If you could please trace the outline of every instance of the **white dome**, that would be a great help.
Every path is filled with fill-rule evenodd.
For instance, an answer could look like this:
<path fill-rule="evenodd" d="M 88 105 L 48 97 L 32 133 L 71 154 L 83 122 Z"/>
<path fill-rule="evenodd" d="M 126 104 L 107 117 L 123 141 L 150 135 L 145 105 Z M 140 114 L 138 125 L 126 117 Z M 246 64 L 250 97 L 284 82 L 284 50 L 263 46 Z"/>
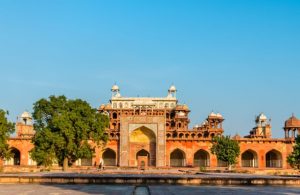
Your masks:
<path fill-rule="evenodd" d="M 213 112 L 211 112 L 209 116 L 216 117 L 218 115 Z"/>
<path fill-rule="evenodd" d="M 111 89 L 111 91 L 119 91 L 119 87 L 117 85 L 113 85 Z"/>
<path fill-rule="evenodd" d="M 181 111 L 178 113 L 178 115 L 183 117 L 184 115 L 185 117 L 185 113 Z"/>
<path fill-rule="evenodd" d="M 267 118 L 262 112 L 258 117 L 259 120 L 263 121 L 267 120 Z"/>
<path fill-rule="evenodd" d="M 170 85 L 169 92 L 176 92 L 177 90 L 175 86 L 173 84 L 171 87 Z"/>
<path fill-rule="evenodd" d="M 216 116 L 220 118 L 224 117 L 219 113 L 217 113 Z"/>
<path fill-rule="evenodd" d="M 25 113 L 24 111 L 21 115 L 21 118 L 30 118 L 31 119 L 32 118 L 30 113 L 25 111 Z"/>

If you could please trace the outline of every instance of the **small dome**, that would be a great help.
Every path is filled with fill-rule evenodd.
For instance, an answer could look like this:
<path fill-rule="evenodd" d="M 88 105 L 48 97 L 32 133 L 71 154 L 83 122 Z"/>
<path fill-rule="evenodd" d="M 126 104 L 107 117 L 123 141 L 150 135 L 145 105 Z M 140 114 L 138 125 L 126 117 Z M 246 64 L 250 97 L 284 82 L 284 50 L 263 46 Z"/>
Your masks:
<path fill-rule="evenodd" d="M 112 86 L 111 91 L 119 91 L 119 88 L 116 84 Z"/>
<path fill-rule="evenodd" d="M 285 128 L 289 128 L 293 127 L 298 128 L 300 127 L 300 120 L 298 119 L 293 115 L 293 116 L 289 118 L 289 119 L 285 121 Z"/>
<path fill-rule="evenodd" d="M 184 111 L 185 110 L 189 110 L 189 108 L 185 103 L 183 106 Z"/>
<path fill-rule="evenodd" d="M 220 113 L 217 113 L 216 116 L 220 118 L 224 118 L 223 117 Z"/>
<path fill-rule="evenodd" d="M 176 107 L 176 110 L 180 110 L 189 111 L 189 109 L 187 105 L 185 104 L 181 105 L 177 105 Z"/>
<path fill-rule="evenodd" d="M 171 92 L 176 92 L 177 90 L 175 86 L 173 85 L 171 85 L 168 91 Z"/>
<path fill-rule="evenodd" d="M 100 108 L 101 110 L 105 109 L 105 104 L 101 104 Z"/>
<path fill-rule="evenodd" d="M 267 117 L 262 113 L 258 116 L 258 120 L 262 121 L 266 121 L 267 119 Z"/>
<path fill-rule="evenodd" d="M 27 118 L 31 119 L 32 117 L 30 113 L 25 111 L 25 113 L 24 111 L 21 115 L 21 118 Z"/>
<path fill-rule="evenodd" d="M 182 117 L 185 116 L 185 113 L 181 111 L 177 114 Z"/>
<path fill-rule="evenodd" d="M 106 106 L 105 104 L 105 109 L 111 109 L 112 108 L 111 104 L 107 104 Z"/>
<path fill-rule="evenodd" d="M 213 112 L 211 112 L 209 116 L 212 117 L 216 117 L 218 115 Z"/>

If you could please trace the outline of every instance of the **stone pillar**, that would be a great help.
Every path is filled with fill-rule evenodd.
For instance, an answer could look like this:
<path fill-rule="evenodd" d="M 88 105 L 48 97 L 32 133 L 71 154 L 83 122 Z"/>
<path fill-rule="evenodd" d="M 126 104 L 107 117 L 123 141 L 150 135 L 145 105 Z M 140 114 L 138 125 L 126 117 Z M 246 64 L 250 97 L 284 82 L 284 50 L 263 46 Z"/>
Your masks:
<path fill-rule="evenodd" d="M 293 129 L 292 132 L 292 138 L 295 138 L 295 129 Z"/>
<path fill-rule="evenodd" d="M 129 142 L 128 125 L 128 120 L 121 120 L 124 119 L 124 118 L 127 119 L 129 118 L 131 119 L 134 117 L 125 117 L 121 118 L 120 138 L 120 149 L 119 153 L 120 157 L 120 167 L 129 166 Z"/>

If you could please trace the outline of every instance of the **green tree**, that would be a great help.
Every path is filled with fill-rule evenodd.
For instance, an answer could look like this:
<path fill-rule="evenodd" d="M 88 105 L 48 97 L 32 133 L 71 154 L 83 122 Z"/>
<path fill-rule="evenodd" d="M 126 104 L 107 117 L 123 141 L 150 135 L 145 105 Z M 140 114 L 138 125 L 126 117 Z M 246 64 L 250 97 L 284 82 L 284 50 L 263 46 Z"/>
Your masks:
<path fill-rule="evenodd" d="M 10 151 L 9 145 L 7 142 L 10 136 L 14 131 L 14 123 L 10 122 L 7 120 L 6 116 L 8 113 L 1 109 L 0 110 L 0 158 L 3 159 L 8 159 L 12 157 L 12 153 Z"/>
<path fill-rule="evenodd" d="M 34 103 L 34 110 L 33 114 L 34 122 L 34 126 L 36 133 L 32 140 L 35 146 L 31 151 L 31 158 L 36 161 L 38 165 L 51 166 L 54 162 L 58 162 L 61 165 L 63 165 L 63 170 L 67 170 L 68 166 L 80 158 L 91 158 L 93 155 L 96 147 L 107 141 L 107 137 L 104 133 L 109 124 L 109 120 L 107 116 L 99 113 L 94 109 L 85 101 L 78 99 L 72 100 L 68 99 L 64 96 L 50 96 L 49 99 L 41 99 Z M 96 144 L 94 146 L 88 141 L 92 141 Z"/>
<path fill-rule="evenodd" d="M 293 152 L 287 157 L 287 161 L 293 168 L 300 169 L 300 137 L 299 135 L 296 137 L 295 144 L 293 147 Z"/>
<path fill-rule="evenodd" d="M 213 146 L 212 144 L 211 152 L 216 155 L 218 160 L 221 160 L 228 163 L 228 169 L 231 170 L 231 166 L 237 163 L 237 157 L 238 157 L 240 153 L 240 149 L 239 144 L 236 140 L 233 140 L 229 137 L 231 136 L 223 136 L 221 137 L 217 136 L 212 139 Z"/>

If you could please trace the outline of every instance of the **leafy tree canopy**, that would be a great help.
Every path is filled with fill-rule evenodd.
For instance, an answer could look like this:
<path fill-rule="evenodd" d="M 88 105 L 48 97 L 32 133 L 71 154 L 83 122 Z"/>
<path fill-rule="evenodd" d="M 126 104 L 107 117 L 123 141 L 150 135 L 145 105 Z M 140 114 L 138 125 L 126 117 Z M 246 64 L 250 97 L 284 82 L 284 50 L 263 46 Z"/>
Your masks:
<path fill-rule="evenodd" d="M 217 136 L 213 138 L 212 142 L 213 144 L 211 150 L 212 154 L 214 154 L 216 155 L 218 160 L 221 160 L 228 163 L 229 167 L 237 162 L 237 157 L 238 157 L 240 153 L 240 149 L 239 144 L 237 141 L 231 139 L 230 136 L 221 137 Z"/>
<path fill-rule="evenodd" d="M 4 158 L 7 159 L 11 157 L 12 155 L 9 148 L 9 144 L 7 142 L 9 138 L 10 134 L 12 134 L 13 133 L 15 129 L 14 128 L 14 123 L 9 122 L 6 117 L 6 116 L 8 113 L 1 109 L 0 110 L 0 158 Z"/>
<path fill-rule="evenodd" d="M 44 165 L 48 166 L 56 162 L 63 165 L 65 170 L 69 164 L 74 162 L 80 158 L 91 158 L 94 152 L 95 146 L 107 142 L 107 137 L 104 133 L 109 122 L 108 117 L 97 112 L 97 110 L 92 108 L 87 102 L 79 99 L 72 100 L 68 99 L 64 96 L 50 96 L 49 99 L 41 99 L 34 103 L 34 110 L 33 114 L 34 122 L 34 126 L 36 133 L 33 139 L 34 147 L 31 152 L 32 159 L 36 160 L 39 165 Z M 94 146 L 88 141 L 93 141 L 95 144 Z"/>
<path fill-rule="evenodd" d="M 296 137 L 295 144 L 293 147 L 293 152 L 287 157 L 287 161 L 293 168 L 300 169 L 300 137 L 299 135 Z"/>

